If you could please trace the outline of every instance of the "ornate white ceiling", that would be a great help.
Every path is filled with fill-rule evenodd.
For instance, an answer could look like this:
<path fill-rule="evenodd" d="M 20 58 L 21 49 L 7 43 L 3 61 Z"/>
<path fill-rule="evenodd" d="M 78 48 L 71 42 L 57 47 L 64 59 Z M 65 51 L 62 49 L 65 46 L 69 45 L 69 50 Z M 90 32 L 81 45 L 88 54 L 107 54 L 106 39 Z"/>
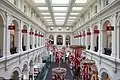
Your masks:
<path fill-rule="evenodd" d="M 42 18 L 47 26 L 73 26 L 76 20 L 78 15 L 80 15 L 81 10 L 84 5 L 87 1 L 88 0 L 34 0 L 35 3 L 37 8 L 40 10 L 40 14 L 42 15 Z"/>

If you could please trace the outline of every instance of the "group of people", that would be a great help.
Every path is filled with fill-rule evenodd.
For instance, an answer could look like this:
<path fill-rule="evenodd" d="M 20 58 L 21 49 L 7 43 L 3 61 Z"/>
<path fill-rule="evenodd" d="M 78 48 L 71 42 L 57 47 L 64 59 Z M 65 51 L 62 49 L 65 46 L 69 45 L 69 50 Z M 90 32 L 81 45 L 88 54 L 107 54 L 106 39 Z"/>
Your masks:
<path fill-rule="evenodd" d="M 62 76 L 58 75 L 53 75 L 52 78 L 52 80 L 66 80 L 65 76 L 63 74 Z"/>

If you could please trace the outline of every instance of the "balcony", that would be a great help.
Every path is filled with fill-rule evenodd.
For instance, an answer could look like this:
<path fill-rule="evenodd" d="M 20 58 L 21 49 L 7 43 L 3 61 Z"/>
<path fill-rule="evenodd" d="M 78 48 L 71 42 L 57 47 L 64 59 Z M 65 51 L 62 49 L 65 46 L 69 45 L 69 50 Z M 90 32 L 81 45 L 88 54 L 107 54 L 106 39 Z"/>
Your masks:
<path fill-rule="evenodd" d="M 104 48 L 104 50 L 103 54 L 108 55 L 110 56 L 112 52 L 113 51 L 109 48 Z"/>
<path fill-rule="evenodd" d="M 0 49 L 0 58 L 3 57 L 2 49 Z"/>
<path fill-rule="evenodd" d="M 98 52 L 98 47 L 95 46 L 94 49 L 95 52 Z"/>
<path fill-rule="evenodd" d="M 90 48 L 92 47 L 88 46 L 88 50 L 90 50 Z"/>
<path fill-rule="evenodd" d="M 12 47 L 14 48 L 10 48 L 10 53 L 13 54 L 17 53 L 17 47 Z"/>
<path fill-rule="evenodd" d="M 32 49 L 32 45 L 30 45 L 30 49 Z"/>
<path fill-rule="evenodd" d="M 26 51 L 26 46 L 22 46 L 23 51 Z"/>
<path fill-rule="evenodd" d="M 34 45 L 35 47 L 36 49 L 36 44 Z"/>

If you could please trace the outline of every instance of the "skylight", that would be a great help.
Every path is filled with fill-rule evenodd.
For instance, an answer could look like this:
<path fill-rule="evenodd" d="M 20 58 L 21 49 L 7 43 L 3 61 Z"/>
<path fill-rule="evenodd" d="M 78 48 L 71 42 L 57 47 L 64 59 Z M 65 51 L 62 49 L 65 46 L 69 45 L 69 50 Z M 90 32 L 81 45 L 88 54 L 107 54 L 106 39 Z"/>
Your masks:
<path fill-rule="evenodd" d="M 87 0 L 76 0 L 75 3 L 86 3 Z"/>
<path fill-rule="evenodd" d="M 50 13 L 40 13 L 43 15 L 50 15 Z"/>
<path fill-rule="evenodd" d="M 75 19 L 77 17 L 69 17 L 69 19 Z"/>
<path fill-rule="evenodd" d="M 80 13 L 70 13 L 70 15 L 78 15 Z"/>
<path fill-rule="evenodd" d="M 63 26 L 67 25 L 69 24 L 70 26 L 74 25 L 75 22 L 79 20 L 78 19 L 77 16 L 80 15 L 80 12 L 87 0 L 74 0 L 76 1 L 68 0 L 32 0 L 35 1 L 36 5 L 36 6 L 38 9 L 41 15 L 40 14 L 41 20 L 45 21 L 45 24 L 49 26 L 49 25 L 58 26 L 56 25 Z M 73 2 L 75 3 L 70 3 Z M 69 10 L 70 8 L 70 12 Z"/>
<path fill-rule="evenodd" d="M 38 7 L 39 10 L 43 11 L 44 10 L 48 10 L 48 7 Z"/>
<path fill-rule="evenodd" d="M 33 0 L 37 3 L 45 3 L 45 0 Z"/>
<path fill-rule="evenodd" d="M 45 20 L 48 21 L 52 21 L 50 18 L 49 20 Z"/>
<path fill-rule="evenodd" d="M 79 11 L 83 8 L 81 7 L 74 7 L 73 6 L 72 11 Z"/>
<path fill-rule="evenodd" d="M 55 19 L 65 19 L 65 17 L 55 17 Z"/>
<path fill-rule="evenodd" d="M 56 11 L 62 10 L 66 11 L 67 9 L 67 7 L 53 7 L 53 10 Z"/>
<path fill-rule="evenodd" d="M 66 15 L 66 13 L 54 13 L 55 17 L 57 15 Z"/>
<path fill-rule="evenodd" d="M 51 19 L 51 17 L 48 17 L 44 16 L 45 19 Z"/>
<path fill-rule="evenodd" d="M 63 1 L 59 0 L 52 0 L 52 4 L 68 4 L 69 2 L 69 0 L 61 0 Z"/>

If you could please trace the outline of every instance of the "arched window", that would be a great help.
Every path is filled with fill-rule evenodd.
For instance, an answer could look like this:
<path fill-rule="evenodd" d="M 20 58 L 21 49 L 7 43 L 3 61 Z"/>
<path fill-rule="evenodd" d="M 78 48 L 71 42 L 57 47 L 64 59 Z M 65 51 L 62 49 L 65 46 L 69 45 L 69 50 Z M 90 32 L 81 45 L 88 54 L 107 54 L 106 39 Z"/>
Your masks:
<path fill-rule="evenodd" d="M 14 71 L 11 76 L 11 79 L 14 80 L 19 80 L 19 72 L 18 71 Z"/>
<path fill-rule="evenodd" d="M 63 36 L 59 35 L 57 37 L 57 45 L 63 45 Z"/>
<path fill-rule="evenodd" d="M 18 22 L 15 20 L 12 21 L 12 22 L 15 26 L 15 30 L 10 30 L 10 50 L 11 54 L 17 53 L 18 51 L 17 52 L 18 49 L 19 40 L 18 42 L 19 38 L 18 32 L 19 34 L 18 27 Z"/>
<path fill-rule="evenodd" d="M 4 24 L 2 16 L 0 14 L 0 58 L 3 57 L 3 39 L 4 31 L 3 33 L 4 29 Z"/>
<path fill-rule="evenodd" d="M 23 51 L 26 51 L 27 45 L 27 29 L 26 25 L 24 25 L 22 31 L 22 47 Z"/>
<path fill-rule="evenodd" d="M 50 42 L 52 44 L 54 44 L 54 36 L 52 35 L 49 36 Z"/>
<path fill-rule="evenodd" d="M 65 41 L 66 45 L 70 45 L 70 35 L 68 35 L 67 34 L 66 39 Z"/>
<path fill-rule="evenodd" d="M 107 26 L 111 25 L 110 20 L 109 22 L 108 20 L 104 22 L 103 27 L 103 42 L 104 54 L 109 55 L 111 55 L 112 49 L 112 35 L 111 31 L 107 31 Z"/>
<path fill-rule="evenodd" d="M 98 27 L 96 26 L 94 26 L 93 31 L 94 31 L 93 42 L 94 51 L 97 52 L 98 50 L 99 38 L 98 36 L 99 32 Z"/>

